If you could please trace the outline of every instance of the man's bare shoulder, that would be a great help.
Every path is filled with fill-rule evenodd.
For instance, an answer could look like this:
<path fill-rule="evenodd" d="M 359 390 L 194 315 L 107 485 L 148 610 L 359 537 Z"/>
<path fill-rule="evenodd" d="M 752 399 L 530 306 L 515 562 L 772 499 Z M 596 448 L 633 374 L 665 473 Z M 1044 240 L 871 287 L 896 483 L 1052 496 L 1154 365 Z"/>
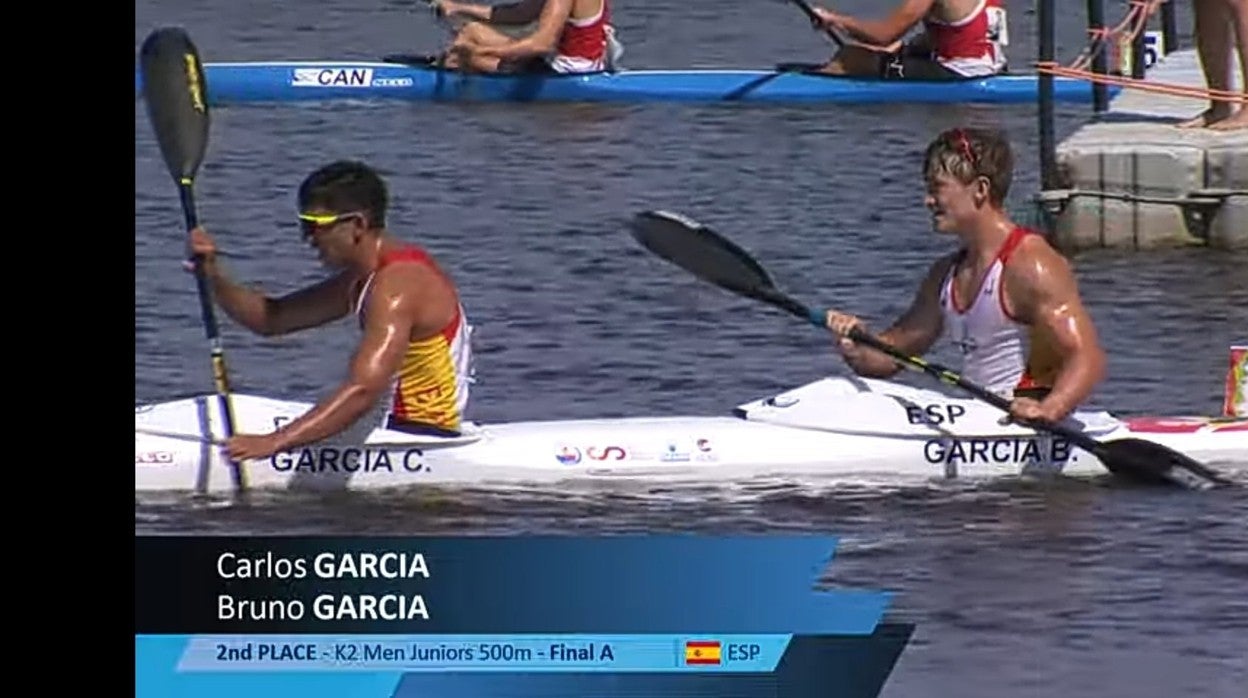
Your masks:
<path fill-rule="evenodd" d="M 381 322 L 403 321 L 422 331 L 431 327 L 442 327 L 456 313 L 457 299 L 455 290 L 448 279 L 434 265 L 422 263 L 395 263 L 380 269 L 374 280 L 374 286 L 368 302 L 370 319 L 375 318 Z"/>
<path fill-rule="evenodd" d="M 437 274 L 428 265 L 419 263 L 395 263 L 378 270 L 374 276 L 369 301 L 370 307 L 380 303 L 388 305 L 416 303 L 429 294 L 430 285 L 438 282 Z"/>
<path fill-rule="evenodd" d="M 1067 257 L 1051 245 L 1042 234 L 1029 234 L 1022 239 L 1012 255 L 1006 268 L 1008 274 L 1029 286 L 1046 286 L 1056 283 L 1065 283 L 1073 280 L 1073 266 Z"/>
<path fill-rule="evenodd" d="M 1027 322 L 1032 322 L 1043 309 L 1056 307 L 1075 308 L 1083 305 L 1072 265 L 1068 259 L 1039 234 L 1025 236 L 1010 258 L 1002 275 L 1008 312 Z"/>

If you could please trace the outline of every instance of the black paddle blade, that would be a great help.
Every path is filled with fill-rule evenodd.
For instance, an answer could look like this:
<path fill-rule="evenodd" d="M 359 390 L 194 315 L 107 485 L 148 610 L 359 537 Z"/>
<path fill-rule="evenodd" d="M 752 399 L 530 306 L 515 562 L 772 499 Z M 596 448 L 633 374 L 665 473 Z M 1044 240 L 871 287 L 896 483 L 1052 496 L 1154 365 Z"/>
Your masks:
<path fill-rule="evenodd" d="M 758 262 L 740 247 L 701 224 L 681 215 L 666 211 L 648 211 L 636 215 L 630 226 L 633 236 L 650 251 L 703 280 L 743 296 L 765 302 L 819 326 L 823 325 L 823 314 L 815 312 L 777 289 L 769 275 Z"/>
<path fill-rule="evenodd" d="M 177 28 L 161 28 L 151 33 L 143 43 L 140 52 L 140 66 L 144 99 L 149 117 L 163 157 L 171 175 L 178 184 L 188 184 L 193 180 L 204 157 L 209 129 L 209 116 L 203 67 L 197 50 L 184 30 Z"/>
<path fill-rule="evenodd" d="M 666 211 L 648 211 L 636 215 L 630 226 L 634 238 L 650 251 L 704 280 L 727 289 L 748 295 L 762 289 L 774 289 L 774 283 L 766 271 L 743 249 L 701 224 L 678 214 Z"/>
<path fill-rule="evenodd" d="M 1108 470 L 1116 476 L 1143 484 L 1158 485 L 1177 485 L 1192 489 L 1204 489 L 1214 486 L 1231 484 L 1225 478 L 1198 461 L 1155 442 L 1141 439 L 1127 438 L 1099 443 L 1094 453 Z"/>

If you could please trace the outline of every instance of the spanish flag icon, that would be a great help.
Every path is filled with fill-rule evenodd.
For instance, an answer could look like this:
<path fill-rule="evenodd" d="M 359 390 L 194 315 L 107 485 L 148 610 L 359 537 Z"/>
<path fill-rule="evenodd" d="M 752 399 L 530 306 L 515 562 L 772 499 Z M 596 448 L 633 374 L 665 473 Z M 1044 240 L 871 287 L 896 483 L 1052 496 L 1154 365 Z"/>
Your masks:
<path fill-rule="evenodd" d="M 721 641 L 701 641 L 688 641 L 684 642 L 685 652 L 685 665 L 721 665 Z"/>

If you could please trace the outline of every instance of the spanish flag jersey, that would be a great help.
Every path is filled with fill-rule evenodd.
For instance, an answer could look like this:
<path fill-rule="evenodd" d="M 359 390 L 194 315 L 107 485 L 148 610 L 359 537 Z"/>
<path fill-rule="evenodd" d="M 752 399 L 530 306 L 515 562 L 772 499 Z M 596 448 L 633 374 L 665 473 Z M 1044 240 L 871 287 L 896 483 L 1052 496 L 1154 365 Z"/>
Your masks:
<path fill-rule="evenodd" d="M 969 300 L 957 297 L 954 279 L 965 252 L 953 263 L 942 284 L 940 299 L 945 327 L 963 357 L 963 375 L 968 380 L 986 387 L 990 391 L 1009 398 L 1018 390 L 1052 388 L 1061 367 L 1061 357 L 1050 342 L 1046 341 L 1038 328 L 1028 328 L 1006 312 L 1003 291 L 1003 271 L 1015 249 L 1031 231 L 1017 226 L 1007 238 L 986 274 L 978 291 Z"/>
<path fill-rule="evenodd" d="M 469 387 L 472 381 L 472 356 L 470 337 L 472 330 L 457 299 L 456 312 L 447 325 L 432 335 L 410 339 L 392 388 L 390 402 L 384 424 L 385 428 L 409 433 L 454 436 L 459 434 L 469 396 Z M 376 272 L 391 264 L 419 264 L 427 266 L 440 276 L 450 282 L 434 260 L 423 250 L 415 246 L 407 245 L 383 253 L 377 269 L 365 281 L 357 299 L 355 311 L 363 325 L 365 302 Z"/>

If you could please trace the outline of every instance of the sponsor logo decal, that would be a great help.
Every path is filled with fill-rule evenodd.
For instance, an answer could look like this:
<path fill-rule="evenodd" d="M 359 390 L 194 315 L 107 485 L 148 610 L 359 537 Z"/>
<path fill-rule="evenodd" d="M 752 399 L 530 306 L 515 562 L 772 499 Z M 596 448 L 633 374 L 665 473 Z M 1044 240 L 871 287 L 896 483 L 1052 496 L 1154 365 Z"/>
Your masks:
<path fill-rule="evenodd" d="M 691 454 L 686 450 L 682 449 L 674 442 L 669 442 L 665 450 L 658 459 L 663 462 L 685 462 L 691 460 Z"/>
<path fill-rule="evenodd" d="M 591 446 L 586 449 L 586 454 L 588 458 L 598 461 L 609 460 L 624 460 L 629 456 L 625 448 L 618 446 L 613 446 L 601 447 Z"/>
<path fill-rule="evenodd" d="M 412 78 L 406 77 L 377 77 L 372 80 L 371 86 L 376 87 L 409 87 L 414 84 Z"/>
<path fill-rule="evenodd" d="M 658 461 L 671 463 L 680 462 L 712 462 L 717 460 L 717 456 L 713 453 L 713 449 L 710 440 L 705 438 L 697 438 L 685 440 L 675 440 L 667 442 L 665 449 L 659 456 Z"/>
<path fill-rule="evenodd" d="M 291 85 L 295 87 L 329 87 L 352 88 L 385 87 L 407 87 L 413 84 L 411 77 L 375 77 L 373 68 L 341 67 L 325 67 L 294 68 Z"/>
<path fill-rule="evenodd" d="M 656 448 L 650 448 L 631 443 L 606 445 L 597 444 L 576 446 L 569 443 L 556 444 L 555 455 L 558 462 L 567 465 L 581 463 L 583 459 L 587 461 L 604 462 L 617 462 L 626 461 L 637 464 L 658 462 L 665 463 L 673 463 L 694 461 L 705 462 L 715 461 L 717 458 L 710 440 L 706 438 L 678 438 L 660 442 L 663 446 Z"/>
<path fill-rule="evenodd" d="M 577 464 L 581 461 L 582 457 L 580 449 L 574 446 L 562 445 L 556 448 L 556 458 L 559 463 L 567 465 Z"/>
<path fill-rule="evenodd" d="M 166 451 L 150 451 L 146 452 L 136 452 L 135 461 L 136 465 L 143 464 L 169 464 L 173 463 L 174 457 L 172 452 Z"/>
<path fill-rule="evenodd" d="M 199 78 L 201 68 L 194 54 L 188 53 L 184 55 L 185 71 L 193 109 L 201 114 L 206 112 L 205 102 L 203 96 L 203 90 Z"/>

